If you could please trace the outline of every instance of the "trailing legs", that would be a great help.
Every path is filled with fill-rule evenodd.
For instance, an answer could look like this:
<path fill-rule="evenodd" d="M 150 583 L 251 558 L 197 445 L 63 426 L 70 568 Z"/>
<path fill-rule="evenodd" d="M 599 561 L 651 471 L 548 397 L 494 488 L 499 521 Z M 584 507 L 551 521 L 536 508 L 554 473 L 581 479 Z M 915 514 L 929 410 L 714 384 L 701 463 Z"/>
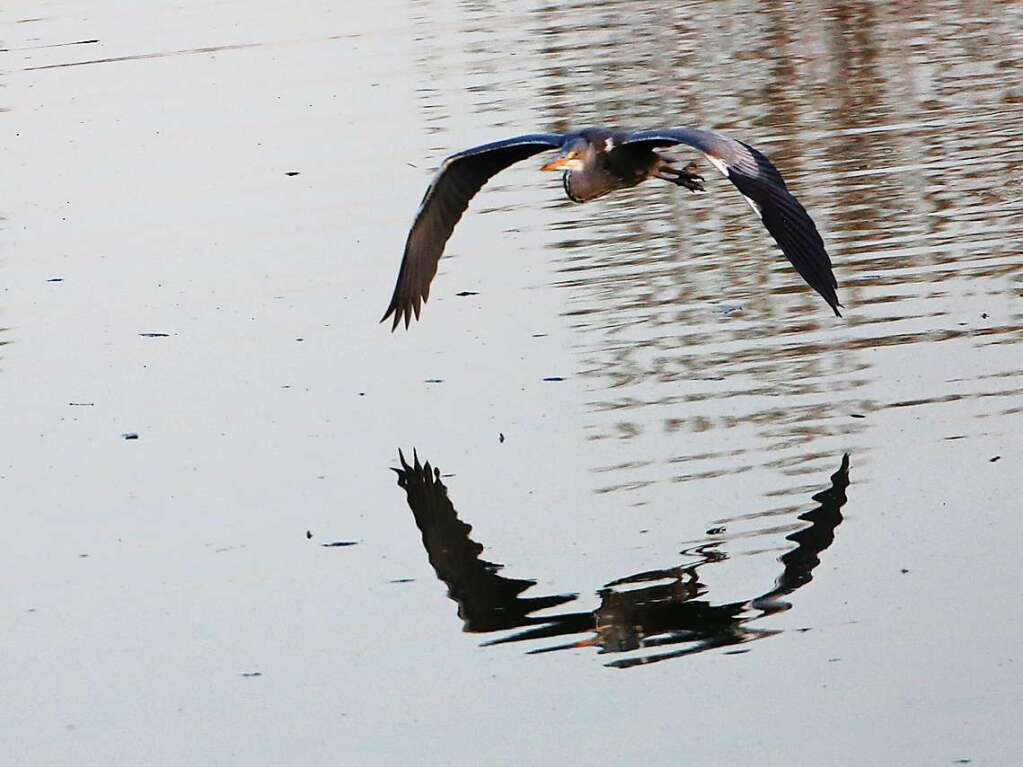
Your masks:
<path fill-rule="evenodd" d="M 682 168 L 677 167 L 680 160 L 658 154 L 658 161 L 652 176 L 686 188 L 693 192 L 704 191 L 703 177 L 697 173 L 698 167 L 694 160 Z"/>

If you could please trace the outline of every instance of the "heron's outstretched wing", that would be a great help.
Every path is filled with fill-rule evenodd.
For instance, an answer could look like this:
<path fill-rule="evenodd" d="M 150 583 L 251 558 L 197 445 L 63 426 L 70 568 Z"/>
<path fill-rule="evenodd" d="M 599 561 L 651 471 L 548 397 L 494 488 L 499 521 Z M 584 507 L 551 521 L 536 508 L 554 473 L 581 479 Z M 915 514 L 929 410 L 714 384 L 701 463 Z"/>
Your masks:
<path fill-rule="evenodd" d="M 398 278 L 390 304 L 381 322 L 394 315 L 392 331 L 403 321 L 407 328 L 412 314 L 419 318 L 421 303 L 427 301 L 430 286 L 446 243 L 471 199 L 492 176 L 507 167 L 540 152 L 561 147 L 566 139 L 562 134 L 530 134 L 471 148 L 448 157 L 443 163 L 427 189 L 408 236 Z"/>
<path fill-rule="evenodd" d="M 734 184 L 760 218 L 785 255 L 801 275 L 827 302 L 838 317 L 840 304 L 836 294 L 837 283 L 833 274 L 831 262 L 816 226 L 805 209 L 787 188 L 781 174 L 763 154 L 747 144 L 725 136 L 701 130 L 679 128 L 632 132 L 621 145 L 644 144 L 653 148 L 683 143 L 698 150 Z"/>

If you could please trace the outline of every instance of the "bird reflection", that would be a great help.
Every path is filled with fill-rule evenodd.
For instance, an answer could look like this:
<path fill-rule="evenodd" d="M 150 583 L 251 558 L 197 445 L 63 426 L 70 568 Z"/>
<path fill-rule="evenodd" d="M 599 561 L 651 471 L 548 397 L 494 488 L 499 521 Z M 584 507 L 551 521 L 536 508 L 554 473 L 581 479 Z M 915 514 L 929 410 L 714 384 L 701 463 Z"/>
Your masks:
<path fill-rule="evenodd" d="M 643 649 L 646 654 L 613 661 L 607 665 L 624 668 L 750 642 L 779 632 L 749 625 L 757 619 L 789 609 L 791 605 L 782 598 L 810 582 L 820 554 L 830 546 L 842 517 L 848 483 L 849 455 L 844 456 L 827 489 L 812 496 L 818 506 L 798 517 L 808 525 L 785 537 L 796 546 L 780 558 L 783 569 L 770 590 L 746 600 L 715 604 L 707 598 L 708 587 L 700 579 L 701 568 L 728 559 L 716 541 L 681 551 L 684 562 L 673 567 L 634 574 L 610 582 L 597 592 L 601 603 L 595 610 L 538 615 L 534 614 L 575 600 L 574 594 L 527 597 L 521 595 L 537 581 L 499 576 L 501 565 L 479 559 L 484 547 L 470 538 L 471 526 L 459 520 L 438 470 L 414 456 L 411 465 L 399 451 L 398 485 L 404 488 L 432 567 L 456 604 L 466 632 L 481 632 L 521 629 L 517 632 L 484 643 L 491 644 L 570 637 L 589 633 L 589 637 L 530 650 L 539 653 L 592 646 L 602 653 L 621 653 Z"/>

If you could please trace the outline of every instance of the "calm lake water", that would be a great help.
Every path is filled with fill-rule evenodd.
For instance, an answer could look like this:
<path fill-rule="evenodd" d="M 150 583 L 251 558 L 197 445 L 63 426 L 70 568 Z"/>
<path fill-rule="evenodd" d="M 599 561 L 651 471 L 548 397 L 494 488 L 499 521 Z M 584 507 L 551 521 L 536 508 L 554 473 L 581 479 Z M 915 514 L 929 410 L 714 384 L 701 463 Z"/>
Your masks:
<path fill-rule="evenodd" d="M 2 763 L 15 765 L 660 764 L 1015 765 L 1023 752 L 1018 545 L 1023 538 L 1023 5 L 1016 3 L 377 2 L 12 2 L 0 9 L 0 134 L 5 182 L 0 200 L 0 492 Z M 710 172 L 702 195 L 654 183 L 579 207 L 535 158 L 501 173 L 476 199 L 451 240 L 420 323 L 392 334 L 381 324 L 409 224 L 432 173 L 448 153 L 510 135 L 590 125 L 703 127 L 732 134 L 768 153 L 818 224 L 834 262 L 845 317 L 836 318 L 787 263 L 728 181 Z"/>

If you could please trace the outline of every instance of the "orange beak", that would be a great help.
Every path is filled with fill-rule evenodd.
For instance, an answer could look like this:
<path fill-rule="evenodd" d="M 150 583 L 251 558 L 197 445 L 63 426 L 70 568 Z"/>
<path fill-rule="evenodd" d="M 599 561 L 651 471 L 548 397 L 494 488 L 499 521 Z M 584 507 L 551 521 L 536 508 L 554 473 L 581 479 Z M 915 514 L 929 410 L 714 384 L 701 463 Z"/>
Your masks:
<path fill-rule="evenodd" d="M 563 170 L 568 162 L 567 158 L 559 157 L 541 166 L 540 170 L 545 171 L 552 171 Z"/>

